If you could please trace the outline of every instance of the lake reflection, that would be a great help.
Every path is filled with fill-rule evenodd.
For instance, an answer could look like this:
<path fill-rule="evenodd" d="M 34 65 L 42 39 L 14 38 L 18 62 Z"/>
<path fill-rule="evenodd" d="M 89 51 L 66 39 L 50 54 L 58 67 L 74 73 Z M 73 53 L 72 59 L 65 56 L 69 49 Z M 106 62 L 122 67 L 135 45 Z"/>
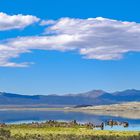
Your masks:
<path fill-rule="evenodd" d="M 104 122 L 111 119 L 119 121 L 126 121 L 130 124 L 128 128 L 118 127 L 115 126 L 112 128 L 108 126 L 105 127 L 106 130 L 129 130 L 140 131 L 140 119 L 131 119 L 118 117 L 104 116 L 95 115 L 82 113 L 78 112 L 73 112 L 55 111 L 0 111 L 0 122 L 3 123 L 26 123 L 30 122 L 35 121 L 39 122 L 49 120 L 66 121 L 76 120 L 81 123 L 90 122 L 97 124 L 99 124 L 102 122 Z"/>

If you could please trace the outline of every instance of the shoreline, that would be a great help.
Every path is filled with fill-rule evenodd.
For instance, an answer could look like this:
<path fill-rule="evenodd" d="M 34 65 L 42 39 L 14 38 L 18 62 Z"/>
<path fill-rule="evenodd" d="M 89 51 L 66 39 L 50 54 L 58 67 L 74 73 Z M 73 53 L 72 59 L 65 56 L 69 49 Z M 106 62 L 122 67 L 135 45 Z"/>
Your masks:
<path fill-rule="evenodd" d="M 88 114 L 99 115 L 104 116 L 102 115 L 109 116 L 120 117 L 132 119 L 140 119 L 140 102 L 129 102 L 127 103 L 118 104 L 106 105 L 95 106 L 83 107 L 58 107 L 54 106 L 50 107 L 51 106 L 47 107 L 47 105 L 11 105 L 13 106 L 5 105 L 1 105 L 0 107 L 0 111 L 55 111 L 72 112 L 79 112 Z"/>
<path fill-rule="evenodd" d="M 134 110 L 126 110 L 128 111 L 121 110 L 117 111 L 119 110 L 114 111 L 110 110 L 104 111 L 106 110 L 99 110 L 95 109 L 89 110 L 77 109 L 73 109 L 57 108 L 2 108 L 4 109 L 0 109 L 0 111 L 55 111 L 70 112 L 82 112 L 80 113 L 90 114 L 104 116 L 120 117 L 131 119 L 140 119 L 140 111 Z"/>

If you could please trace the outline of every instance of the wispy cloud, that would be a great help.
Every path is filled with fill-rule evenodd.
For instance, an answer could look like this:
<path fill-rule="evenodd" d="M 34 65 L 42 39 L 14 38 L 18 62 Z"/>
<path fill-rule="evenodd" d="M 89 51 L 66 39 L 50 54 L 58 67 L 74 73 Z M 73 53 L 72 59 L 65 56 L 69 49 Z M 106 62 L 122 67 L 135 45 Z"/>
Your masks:
<path fill-rule="evenodd" d="M 34 23 L 39 21 L 39 18 L 36 17 L 31 15 L 24 15 L 20 14 L 16 15 L 9 15 L 5 13 L 2 13 L 1 11 L 0 16 L 0 31 L 2 31 L 14 29 L 20 29 L 25 28 L 25 27 L 30 25 Z"/>
<path fill-rule="evenodd" d="M 110 60 L 121 59 L 123 56 L 123 54 L 133 51 L 136 52 L 140 52 L 140 24 L 133 22 L 126 22 L 115 20 L 99 17 L 95 18 L 82 19 L 68 18 L 63 18 L 56 20 L 51 20 L 41 21 L 41 25 L 45 26 L 44 36 L 34 36 L 20 37 L 12 39 L 7 40 L 0 43 L 0 66 L 9 66 L 13 67 L 17 66 L 21 67 L 28 66 L 28 63 L 17 64 L 17 63 L 10 62 L 10 59 L 17 57 L 22 53 L 27 53 L 33 50 L 47 50 L 68 51 L 72 51 L 70 50 L 76 51 L 80 54 L 84 56 L 84 58 L 91 59 L 106 60 Z"/>
<path fill-rule="evenodd" d="M 140 45 L 139 47 L 140 39 L 140 24 L 133 22 L 126 22 L 109 19 L 100 17 L 96 17 L 98 18 L 78 19 L 66 18 L 62 18 L 58 20 L 52 25 L 50 27 L 46 28 L 45 33 L 54 33 L 58 35 L 60 35 L 65 34 L 75 36 L 79 36 L 79 41 L 73 41 L 68 44 L 74 46 L 76 50 L 77 50 L 87 58 L 103 60 L 107 60 L 118 59 L 122 58 L 123 54 L 132 51 L 140 51 Z"/>

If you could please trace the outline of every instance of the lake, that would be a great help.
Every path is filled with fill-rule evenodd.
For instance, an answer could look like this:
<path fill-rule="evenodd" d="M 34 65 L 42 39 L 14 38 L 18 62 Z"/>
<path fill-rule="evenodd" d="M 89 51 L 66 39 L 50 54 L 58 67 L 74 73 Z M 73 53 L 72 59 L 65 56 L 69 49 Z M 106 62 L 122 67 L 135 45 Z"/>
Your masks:
<path fill-rule="evenodd" d="M 20 123 L 37 122 L 41 122 L 49 120 L 65 121 L 69 121 L 76 120 L 80 123 L 92 122 L 93 123 L 97 124 L 101 124 L 101 122 L 104 122 L 111 119 L 118 121 L 122 121 L 121 122 L 125 121 L 129 122 L 129 127 L 127 128 L 125 128 L 121 126 L 115 126 L 112 128 L 108 126 L 105 127 L 106 130 L 121 130 L 128 131 L 126 130 L 136 131 L 140 131 L 140 119 L 131 119 L 119 117 L 104 116 L 98 115 L 89 114 L 78 112 L 73 112 L 55 111 L 0 111 L 0 122 L 2 123 L 6 123 L 10 124 L 14 123 L 18 124 Z"/>

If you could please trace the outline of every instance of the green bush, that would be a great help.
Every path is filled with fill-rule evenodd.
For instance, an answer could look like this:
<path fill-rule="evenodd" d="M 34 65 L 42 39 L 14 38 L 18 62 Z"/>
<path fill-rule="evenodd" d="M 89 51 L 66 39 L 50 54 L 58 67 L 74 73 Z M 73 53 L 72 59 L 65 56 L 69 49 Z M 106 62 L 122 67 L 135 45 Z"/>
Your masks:
<path fill-rule="evenodd" d="M 0 137 L 3 138 L 1 137 L 10 138 L 11 134 L 10 130 L 8 130 L 1 128 L 0 131 Z"/>

